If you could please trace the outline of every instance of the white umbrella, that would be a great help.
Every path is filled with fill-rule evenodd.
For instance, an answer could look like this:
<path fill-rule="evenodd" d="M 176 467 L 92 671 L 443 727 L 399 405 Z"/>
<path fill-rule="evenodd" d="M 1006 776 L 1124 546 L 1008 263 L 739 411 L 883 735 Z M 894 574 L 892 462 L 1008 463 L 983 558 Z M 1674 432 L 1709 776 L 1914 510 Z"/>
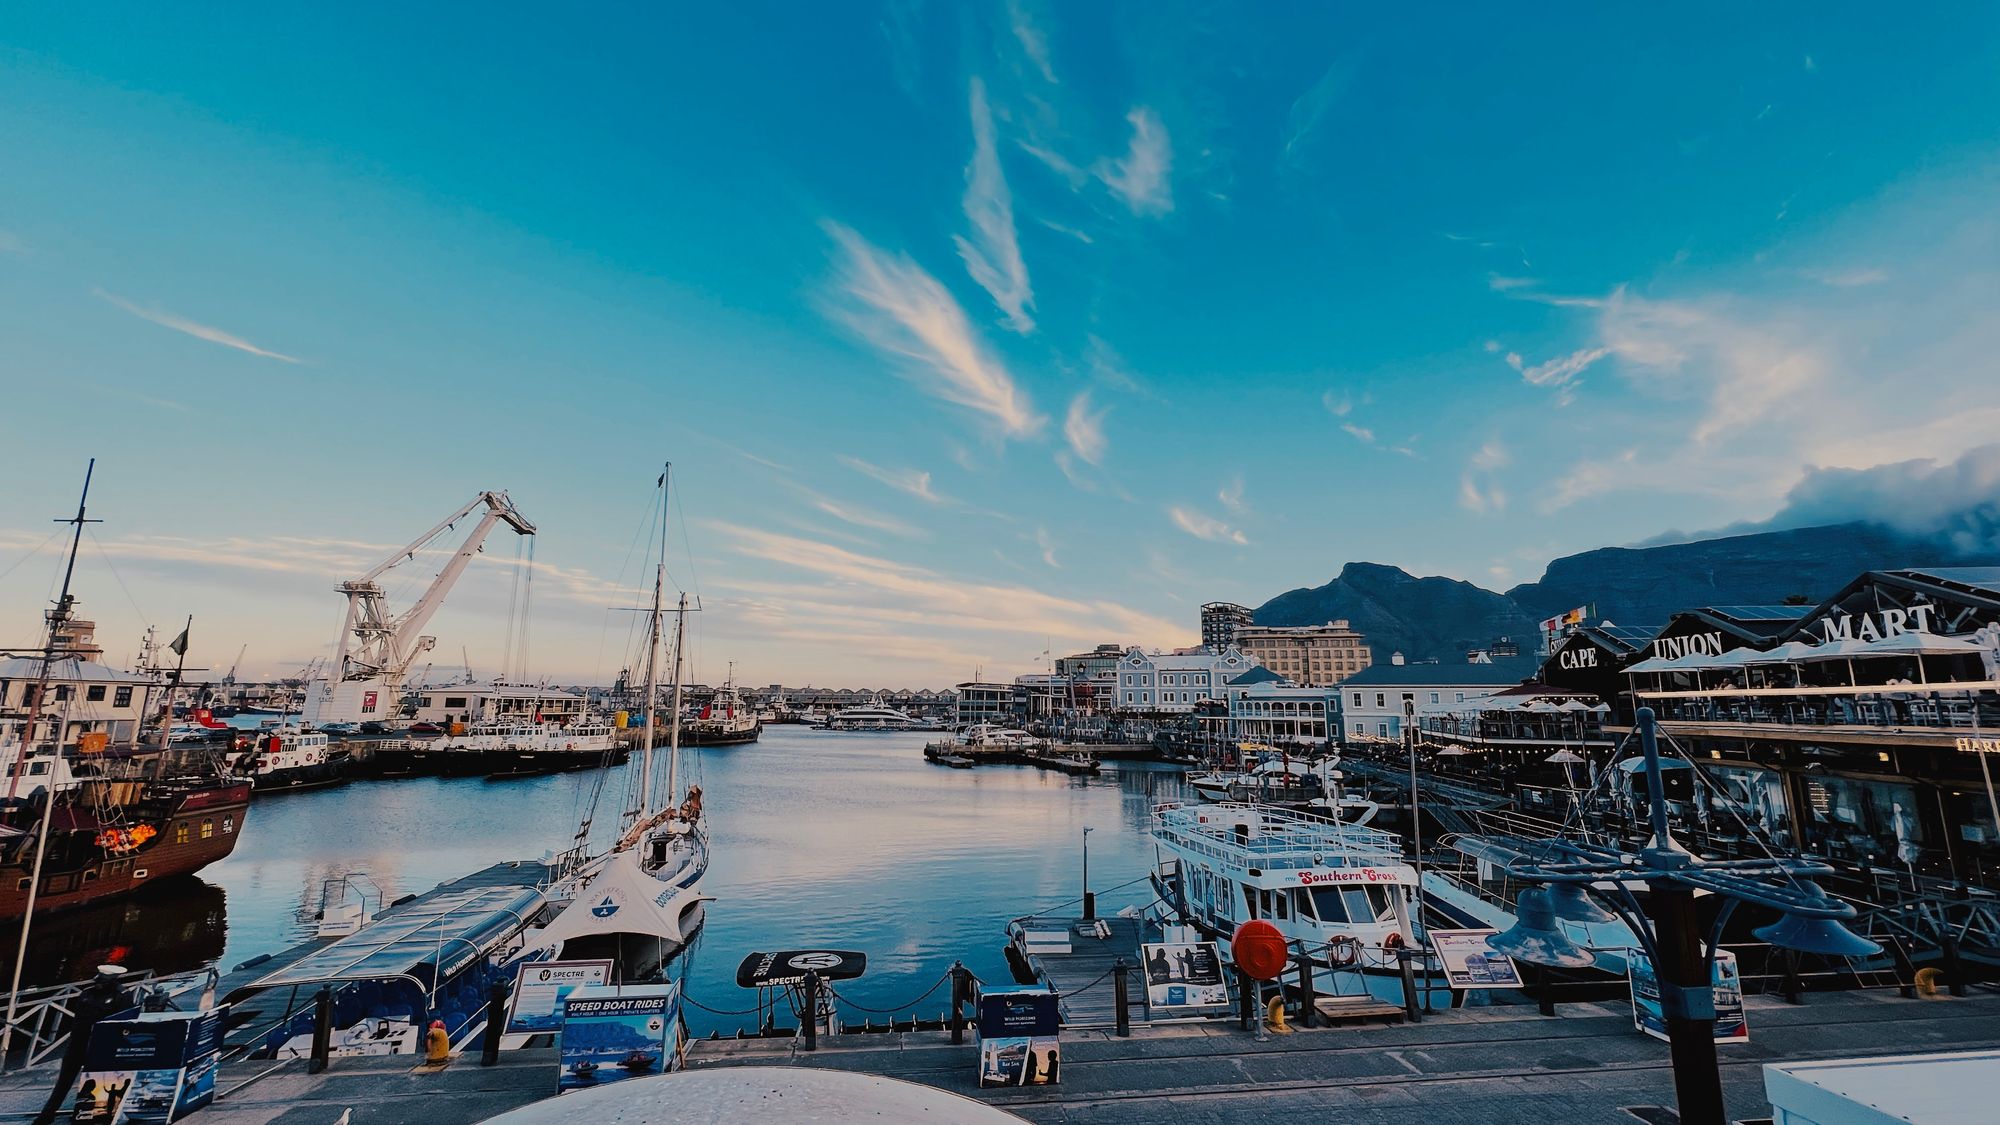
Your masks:
<path fill-rule="evenodd" d="M 1569 765 L 1585 763 L 1588 759 L 1565 748 L 1556 752 L 1545 759 L 1546 763 Z"/>
<path fill-rule="evenodd" d="M 1806 659 L 1817 650 L 1817 646 L 1798 641 L 1792 641 L 1745 659 L 1749 663 L 1788 663 Z"/>
<path fill-rule="evenodd" d="M 1920 632 L 1906 632 L 1866 643 L 1856 655 L 1869 656 L 1949 655 L 1978 653 L 1982 651 L 1979 645 L 1961 638 Z"/>
<path fill-rule="evenodd" d="M 1524 710 L 1540 713 L 1560 713 L 1563 708 L 1543 700 L 1536 700 L 1525 705 Z"/>
<path fill-rule="evenodd" d="M 1855 656 L 1866 655 L 1869 643 L 1847 637 L 1816 646 L 1810 653 L 1797 658 L 1802 661 L 1815 662 L 1834 660 L 1845 660 L 1849 673 L 1850 686 L 1859 686 L 1852 663 Z"/>
<path fill-rule="evenodd" d="M 1591 705 L 1576 699 L 1570 699 L 1558 705 L 1559 709 L 1566 712 L 1587 712 L 1592 709 Z"/>

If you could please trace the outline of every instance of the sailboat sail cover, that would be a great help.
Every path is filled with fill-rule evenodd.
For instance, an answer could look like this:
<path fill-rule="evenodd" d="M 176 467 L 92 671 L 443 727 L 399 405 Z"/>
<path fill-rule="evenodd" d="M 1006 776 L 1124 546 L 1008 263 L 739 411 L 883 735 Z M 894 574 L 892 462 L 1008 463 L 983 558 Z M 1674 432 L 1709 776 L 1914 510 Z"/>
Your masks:
<path fill-rule="evenodd" d="M 684 944 L 687 936 L 681 926 L 681 915 L 690 904 L 706 899 L 697 892 L 654 878 L 640 867 L 638 856 L 630 850 L 614 852 L 578 892 L 574 901 L 538 935 L 537 942 L 553 952 L 564 942 L 588 935 L 632 934 L 659 938 L 673 944 Z"/>

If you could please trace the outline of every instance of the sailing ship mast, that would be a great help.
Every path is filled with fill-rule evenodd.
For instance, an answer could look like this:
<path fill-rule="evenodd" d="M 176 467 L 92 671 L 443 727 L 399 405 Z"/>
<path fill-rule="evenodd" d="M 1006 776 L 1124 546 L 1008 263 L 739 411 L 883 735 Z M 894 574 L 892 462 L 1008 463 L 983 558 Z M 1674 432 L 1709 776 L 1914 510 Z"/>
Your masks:
<path fill-rule="evenodd" d="M 73 526 L 72 543 L 66 565 L 60 595 L 48 617 L 48 628 L 35 689 L 21 736 L 8 789 L 10 803 L 17 795 L 20 778 L 26 771 L 25 763 L 32 747 L 59 642 L 72 609 L 71 581 L 85 523 L 98 522 L 86 519 L 86 505 L 95 459 L 89 461 L 76 515 L 65 521 Z M 57 796 L 56 783 L 61 771 L 51 766 L 37 829 L 36 848 L 27 890 L 27 901 L 14 963 L 4 1024 L 0 1024 L 0 1059 L 6 1058 L 17 1016 L 21 980 L 48 847 L 48 840 Z M 54 752 L 60 759 L 63 722 L 59 722 L 52 740 Z"/>
<path fill-rule="evenodd" d="M 661 604 L 667 536 L 668 506 L 668 492 L 671 462 L 665 464 L 659 483 L 662 493 L 661 544 L 650 613 L 648 654 L 646 668 L 643 708 L 641 785 L 638 818 L 642 820 L 650 815 L 653 777 L 653 750 L 658 666 L 662 617 Z M 678 708 L 678 694 L 674 703 Z"/>
<path fill-rule="evenodd" d="M 667 795 L 669 805 L 678 804 L 677 776 L 680 742 L 683 681 L 682 676 L 682 646 L 684 638 L 688 599 L 686 593 L 682 592 L 679 599 L 674 652 L 672 695 L 672 709 L 670 721 L 670 753 L 668 762 Z"/>

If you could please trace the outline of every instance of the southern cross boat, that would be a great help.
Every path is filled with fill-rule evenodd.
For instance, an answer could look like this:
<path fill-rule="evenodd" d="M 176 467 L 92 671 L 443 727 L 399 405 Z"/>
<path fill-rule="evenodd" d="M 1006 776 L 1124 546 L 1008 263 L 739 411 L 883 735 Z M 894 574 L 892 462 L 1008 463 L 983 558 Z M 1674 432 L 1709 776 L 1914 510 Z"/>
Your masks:
<path fill-rule="evenodd" d="M 1226 940 L 1242 922 L 1255 918 L 1268 920 L 1303 951 L 1318 975 L 1340 970 L 1385 974 L 1398 972 L 1397 949 L 1417 946 L 1416 872 L 1403 859 L 1402 840 L 1393 834 L 1305 813 L 1241 803 L 1162 804 L 1152 815 L 1158 859 L 1152 879 L 1156 892 L 1181 921 L 1215 939 Z"/>

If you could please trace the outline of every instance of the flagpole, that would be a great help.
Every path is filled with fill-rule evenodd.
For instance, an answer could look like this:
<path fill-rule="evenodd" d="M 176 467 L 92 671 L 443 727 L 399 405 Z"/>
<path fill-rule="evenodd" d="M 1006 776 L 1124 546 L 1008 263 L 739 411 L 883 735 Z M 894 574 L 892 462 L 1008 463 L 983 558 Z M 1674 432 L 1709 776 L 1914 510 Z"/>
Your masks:
<path fill-rule="evenodd" d="M 189 646 L 192 619 L 191 614 L 187 619 L 183 632 L 170 647 L 176 649 L 177 661 L 176 668 L 166 687 L 164 713 L 161 722 L 159 747 L 163 752 L 168 748 L 173 720 L 173 702 L 184 668 L 186 651 Z"/>

